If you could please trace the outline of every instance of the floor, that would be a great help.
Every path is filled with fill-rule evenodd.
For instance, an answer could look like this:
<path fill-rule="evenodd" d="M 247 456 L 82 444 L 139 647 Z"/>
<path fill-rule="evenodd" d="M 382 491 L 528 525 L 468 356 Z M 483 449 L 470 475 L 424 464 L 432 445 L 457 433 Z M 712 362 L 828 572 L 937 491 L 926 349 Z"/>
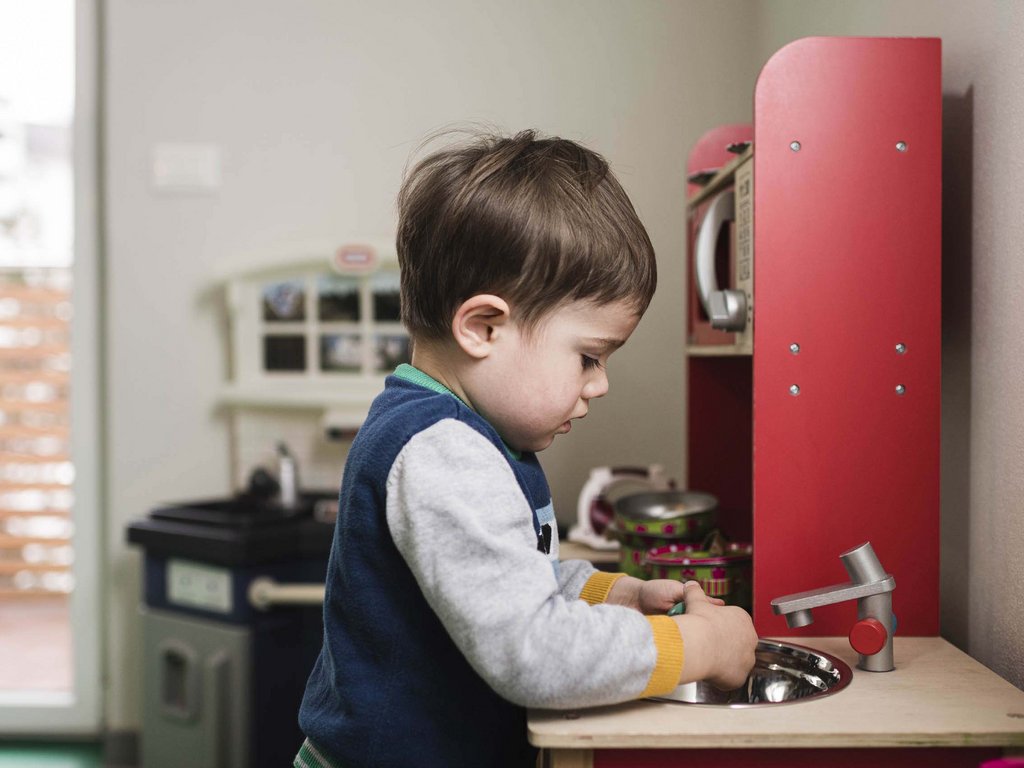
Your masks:
<path fill-rule="evenodd" d="M 101 745 L 93 744 L 55 745 L 43 745 L 31 743 L 12 742 L 8 743 L 0 742 L 0 768 L 103 768 Z"/>
<path fill-rule="evenodd" d="M 0 602 L 0 691 L 53 691 L 68 690 L 72 685 L 71 634 L 67 600 L 63 598 L 46 598 L 37 600 L 18 599 Z M 103 768 L 101 745 L 92 743 L 45 743 L 0 740 L 0 768 Z"/>
<path fill-rule="evenodd" d="M 60 597 L 48 597 L 39 599 L 21 599 L 0 601 L 0 691 L 54 691 L 69 690 L 72 685 L 72 652 L 68 600 Z M 7 764 L 0 760 L 0 768 L 6 768 Z"/>

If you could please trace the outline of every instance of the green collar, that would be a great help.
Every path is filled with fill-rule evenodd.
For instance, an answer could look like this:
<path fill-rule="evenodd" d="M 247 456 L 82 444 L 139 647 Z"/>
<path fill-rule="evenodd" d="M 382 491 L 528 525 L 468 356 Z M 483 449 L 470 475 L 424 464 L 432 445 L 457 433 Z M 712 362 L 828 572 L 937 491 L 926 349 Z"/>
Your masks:
<path fill-rule="evenodd" d="M 399 378 L 437 393 L 450 395 L 471 410 L 470 406 L 447 387 L 422 371 L 409 364 L 403 363 L 394 370 L 394 375 Z M 516 460 L 521 460 L 521 452 L 515 451 L 502 441 L 505 451 Z"/>
<path fill-rule="evenodd" d="M 394 370 L 394 375 L 399 378 L 433 391 L 437 393 L 450 395 L 463 402 L 457 395 L 448 388 L 427 374 L 421 371 L 410 364 L 402 363 Z"/>

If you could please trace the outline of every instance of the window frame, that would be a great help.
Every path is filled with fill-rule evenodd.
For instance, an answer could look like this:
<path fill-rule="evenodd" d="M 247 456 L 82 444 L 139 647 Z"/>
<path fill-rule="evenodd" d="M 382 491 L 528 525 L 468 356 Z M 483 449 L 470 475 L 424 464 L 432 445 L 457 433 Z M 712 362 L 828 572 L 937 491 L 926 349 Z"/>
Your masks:
<path fill-rule="evenodd" d="M 73 216 L 74 226 L 72 277 L 74 310 L 71 325 L 72 384 L 70 391 L 71 417 L 71 454 L 76 474 L 72 485 L 75 526 L 72 538 L 75 557 L 72 570 L 75 585 L 69 599 L 72 642 L 73 686 L 69 692 L 0 692 L 0 718 L 3 734 L 95 736 L 101 728 L 104 672 L 103 636 L 111 606 L 102 599 L 104 551 L 101 536 L 105 511 L 101 469 L 105 450 L 102 414 L 106 412 L 100 378 L 104 360 L 101 332 L 103 325 L 100 281 L 101 219 L 99 156 L 99 50 L 100 30 L 97 0 L 75 0 L 75 102 L 72 129 Z"/>

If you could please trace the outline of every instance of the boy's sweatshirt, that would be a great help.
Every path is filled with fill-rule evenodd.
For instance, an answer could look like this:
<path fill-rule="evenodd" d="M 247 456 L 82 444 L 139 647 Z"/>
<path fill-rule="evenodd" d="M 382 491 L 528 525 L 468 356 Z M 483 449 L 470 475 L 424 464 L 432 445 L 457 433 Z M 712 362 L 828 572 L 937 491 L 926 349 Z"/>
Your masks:
<path fill-rule="evenodd" d="M 582 561 L 558 561 L 558 538 L 550 491 L 535 454 L 510 452 L 490 425 L 443 386 L 411 366 L 403 365 L 388 379 L 351 447 L 345 470 L 326 587 L 324 645 L 310 677 L 300 712 L 300 726 L 317 750 L 342 768 L 373 766 L 532 766 L 536 754 L 526 741 L 525 707 L 560 708 L 602 705 L 670 691 L 676 686 L 682 666 L 682 646 L 676 624 L 668 617 L 648 617 L 622 606 L 601 605 L 615 578 Z"/>

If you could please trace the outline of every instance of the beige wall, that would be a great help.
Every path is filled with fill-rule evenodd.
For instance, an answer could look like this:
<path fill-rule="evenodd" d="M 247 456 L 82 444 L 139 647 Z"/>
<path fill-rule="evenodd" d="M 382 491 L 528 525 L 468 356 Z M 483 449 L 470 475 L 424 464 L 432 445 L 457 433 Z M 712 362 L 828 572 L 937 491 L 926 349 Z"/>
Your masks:
<path fill-rule="evenodd" d="M 1024 155 L 1014 149 L 1024 130 L 1024 3 L 1008 0 L 969 2 L 922 0 L 774 0 L 757 4 L 757 49 L 760 65 L 788 41 L 811 35 L 932 36 L 943 38 L 944 175 L 943 208 L 943 420 L 941 634 L 1020 687 L 1024 687 L 1024 486 L 1024 304 L 1024 257 L 1020 254 L 1024 235 Z"/>
<path fill-rule="evenodd" d="M 1019 157 L 1013 144 L 1022 109 L 1022 6 L 1010 2 L 939 5 L 933 2 L 662 1 L 382 2 L 248 0 L 245 4 L 196 0 L 108 0 L 104 16 L 105 327 L 108 454 L 106 478 L 108 727 L 119 730 L 140 724 L 139 552 L 124 545 L 124 525 L 160 501 L 226 493 L 231 488 L 227 425 L 216 409 L 216 392 L 226 372 L 218 306 L 208 290 L 219 268 L 287 252 L 298 243 L 393 231 L 393 198 L 409 151 L 426 132 L 454 122 L 481 121 L 509 131 L 528 126 L 583 141 L 608 156 L 647 225 L 659 257 L 660 291 L 632 342 L 611 360 L 611 393 L 576 430 L 544 454 L 561 520 L 573 520 L 576 496 L 590 466 L 658 461 L 681 477 L 685 456 L 683 396 L 684 166 L 689 147 L 708 127 L 750 119 L 752 86 L 762 62 L 786 41 L 810 34 L 912 34 L 944 36 L 947 102 L 947 252 L 943 547 L 944 632 L 1019 686 L 1024 665 L 1020 505 L 1024 451 L 1024 375 L 1016 335 L 1024 325 L 1018 300 L 1021 291 Z M 216 143 L 224 150 L 224 184 L 214 196 L 160 196 L 149 185 L 152 145 L 163 141 Z"/>
<path fill-rule="evenodd" d="M 109 0 L 105 15 L 106 326 L 109 449 L 107 483 L 109 725 L 120 729 L 137 725 L 140 699 L 139 552 L 124 545 L 124 525 L 159 501 L 225 493 L 230 489 L 227 428 L 214 405 L 226 366 L 216 304 L 207 292 L 218 268 L 288 252 L 296 243 L 393 231 L 393 202 L 407 154 L 427 132 L 454 122 L 483 121 L 509 131 L 529 127 L 583 141 L 609 157 L 648 227 L 659 258 L 662 288 L 634 339 L 612 362 L 612 393 L 564 443 L 545 454 L 561 518 L 572 517 L 576 495 L 589 467 L 600 464 L 661 461 L 678 475 L 683 468 L 683 224 L 685 155 L 704 129 L 749 118 L 755 62 L 730 55 L 722 43 L 738 33 L 744 51 L 752 48 L 753 30 L 742 2 L 600 2 L 589 0 L 506 2 L 363 2 L 249 0 L 242 2 Z M 155 142 L 216 142 L 224 152 L 224 184 L 215 196 L 159 196 L 149 188 L 149 162 Z"/>

